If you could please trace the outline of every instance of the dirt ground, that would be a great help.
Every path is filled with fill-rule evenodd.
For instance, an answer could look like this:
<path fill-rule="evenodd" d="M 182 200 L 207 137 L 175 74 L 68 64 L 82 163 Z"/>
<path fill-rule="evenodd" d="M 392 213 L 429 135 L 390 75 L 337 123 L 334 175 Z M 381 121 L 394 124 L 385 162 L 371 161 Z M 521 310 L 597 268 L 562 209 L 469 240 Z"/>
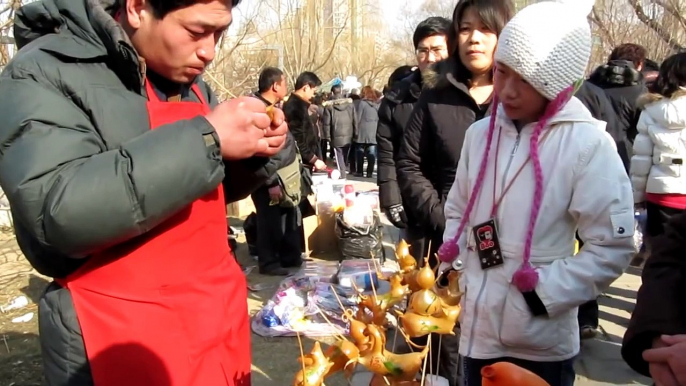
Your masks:
<path fill-rule="evenodd" d="M 0 306 L 4 306 L 19 296 L 25 295 L 29 300 L 29 305 L 20 309 L 4 313 L 0 312 L 0 386 L 41 386 L 43 377 L 38 336 L 37 316 L 37 302 L 49 281 L 33 271 L 21 253 L 12 234 L 8 232 L 0 233 Z M 253 334 L 252 341 L 253 375 L 253 386 L 281 386 L 291 384 L 293 376 L 299 370 L 299 350 L 296 338 L 264 338 Z M 281 278 L 272 278 L 259 275 L 256 269 L 248 277 L 249 284 L 264 283 L 273 285 L 273 287 L 254 293 L 249 293 L 248 303 L 251 316 L 258 312 L 261 307 L 272 295 Z M 239 245 L 236 255 L 244 267 L 257 264 L 249 255 L 244 239 L 239 237 Z M 341 376 L 326 382 L 328 386 L 348 385 Z M 23 316 L 33 312 L 33 317 L 29 322 L 13 323 L 12 319 Z M 306 353 L 312 347 L 313 341 L 303 337 L 303 343 Z"/>

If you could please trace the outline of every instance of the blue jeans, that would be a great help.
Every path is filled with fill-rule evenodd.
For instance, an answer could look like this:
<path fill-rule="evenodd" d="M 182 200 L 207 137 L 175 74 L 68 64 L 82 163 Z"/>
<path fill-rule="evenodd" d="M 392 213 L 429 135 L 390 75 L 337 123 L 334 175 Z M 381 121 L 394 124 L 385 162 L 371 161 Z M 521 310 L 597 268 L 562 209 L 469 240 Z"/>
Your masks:
<path fill-rule="evenodd" d="M 367 158 L 367 163 L 366 178 L 371 178 L 372 177 L 375 164 L 376 160 L 376 145 L 372 144 L 355 144 L 356 158 L 356 173 L 361 174 L 363 173 L 364 158 Z"/>
<path fill-rule="evenodd" d="M 509 362 L 528 370 L 536 374 L 542 378 L 551 386 L 573 386 L 575 379 L 574 362 L 576 358 L 558 362 L 537 362 L 529 361 L 513 358 L 500 358 L 488 360 L 482 360 L 463 357 L 463 376 L 464 386 L 482 386 L 481 368 L 500 362 Z"/>

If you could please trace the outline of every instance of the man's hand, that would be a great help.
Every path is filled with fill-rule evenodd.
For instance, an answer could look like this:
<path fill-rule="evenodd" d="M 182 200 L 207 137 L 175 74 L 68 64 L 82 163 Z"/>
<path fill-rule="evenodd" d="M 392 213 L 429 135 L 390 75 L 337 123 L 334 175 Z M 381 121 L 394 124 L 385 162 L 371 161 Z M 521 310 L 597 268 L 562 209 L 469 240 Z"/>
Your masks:
<path fill-rule="evenodd" d="M 283 196 L 282 190 L 280 186 L 276 184 L 276 186 L 271 187 L 268 189 L 270 200 L 273 202 L 280 202 Z"/>
<path fill-rule="evenodd" d="M 406 214 L 402 205 L 394 205 L 385 209 L 385 213 L 390 222 L 395 226 L 399 228 L 405 228 L 408 220 Z"/>
<path fill-rule="evenodd" d="M 276 154 L 283 146 L 287 129 L 283 119 L 283 112 L 274 112 L 274 123 L 270 118 L 263 103 L 255 98 L 249 97 L 240 97 L 219 104 L 216 108 L 205 117 L 214 128 L 219 138 L 223 158 L 231 160 L 237 160 L 249 158 L 256 155 L 263 156 L 270 156 Z"/>
<path fill-rule="evenodd" d="M 321 160 L 318 159 L 315 163 L 314 166 L 317 171 L 324 171 L 327 169 L 327 165 Z"/>
<path fill-rule="evenodd" d="M 649 363 L 649 368 L 651 375 L 657 386 L 677 386 L 686 385 L 686 335 L 679 335 L 675 336 L 663 336 L 654 340 L 652 349 L 644 351 L 643 355 L 643 359 Z"/>
<path fill-rule="evenodd" d="M 269 147 L 266 152 L 259 152 L 255 155 L 265 157 L 270 157 L 277 154 L 283 147 L 285 143 L 288 130 L 288 126 L 285 120 L 285 116 L 282 110 L 274 107 L 268 107 L 266 111 L 271 120 L 271 124 L 269 128 L 266 129 L 265 134 Z"/>

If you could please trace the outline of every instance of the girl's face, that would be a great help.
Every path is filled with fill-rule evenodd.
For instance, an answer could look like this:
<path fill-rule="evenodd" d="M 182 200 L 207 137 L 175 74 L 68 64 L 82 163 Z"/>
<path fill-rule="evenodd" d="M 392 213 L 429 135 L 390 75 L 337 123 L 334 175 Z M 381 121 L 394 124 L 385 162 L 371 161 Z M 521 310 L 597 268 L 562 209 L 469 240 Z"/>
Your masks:
<path fill-rule="evenodd" d="M 497 63 L 494 79 L 494 88 L 507 115 L 511 120 L 526 124 L 538 121 L 543 114 L 549 101 L 544 97 L 517 73 L 502 63 Z"/>
<path fill-rule="evenodd" d="M 498 39 L 496 33 L 485 26 L 477 13 L 473 7 L 469 7 L 465 11 L 458 26 L 458 45 L 460 60 L 472 74 L 484 74 L 491 70 L 493 63 L 493 57 Z"/>

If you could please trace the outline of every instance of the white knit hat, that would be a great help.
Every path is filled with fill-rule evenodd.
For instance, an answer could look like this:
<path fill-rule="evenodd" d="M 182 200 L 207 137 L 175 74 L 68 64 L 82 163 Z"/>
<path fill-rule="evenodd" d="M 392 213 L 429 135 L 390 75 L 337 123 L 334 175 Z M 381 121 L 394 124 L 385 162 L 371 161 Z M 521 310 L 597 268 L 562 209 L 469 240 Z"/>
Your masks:
<path fill-rule="evenodd" d="M 506 65 L 515 71 L 545 97 L 552 101 L 559 93 L 584 77 L 590 56 L 592 43 L 591 31 L 587 18 L 596 0 L 552 0 L 532 4 L 516 14 L 504 28 L 499 37 L 498 45 L 494 57 L 495 61 Z"/>

